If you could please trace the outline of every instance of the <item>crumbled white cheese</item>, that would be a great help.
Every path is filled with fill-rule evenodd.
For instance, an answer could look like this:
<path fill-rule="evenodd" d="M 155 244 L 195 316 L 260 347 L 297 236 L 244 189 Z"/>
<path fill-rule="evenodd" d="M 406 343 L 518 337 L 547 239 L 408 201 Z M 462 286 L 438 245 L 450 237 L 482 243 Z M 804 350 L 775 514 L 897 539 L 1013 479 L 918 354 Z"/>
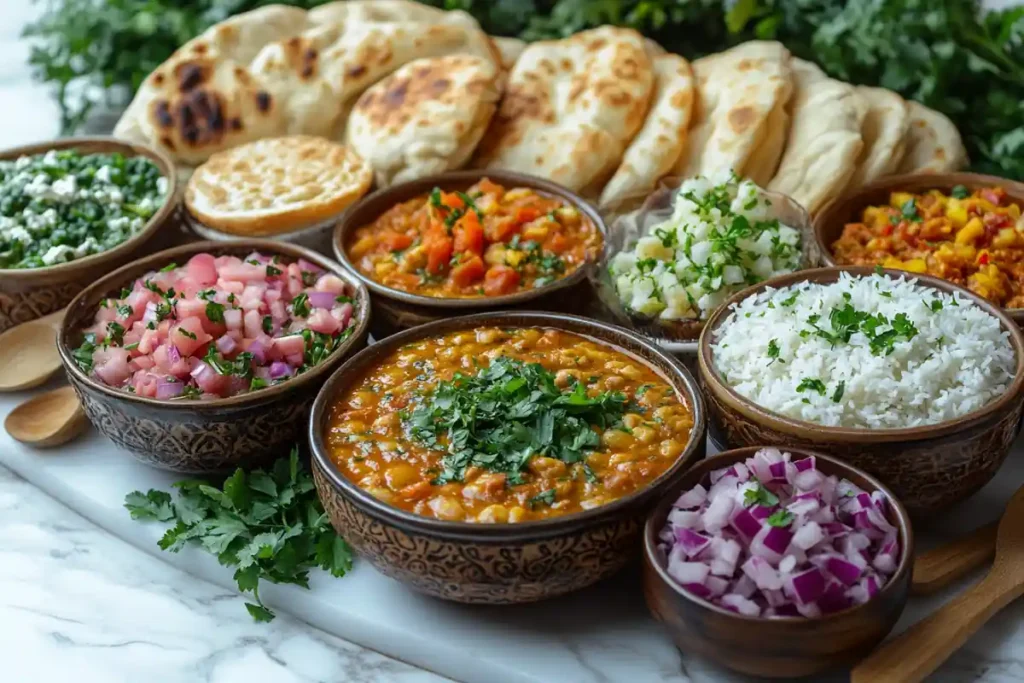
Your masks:
<path fill-rule="evenodd" d="M 45 265 L 52 265 L 68 261 L 70 256 L 74 254 L 74 249 L 66 245 L 56 245 L 49 248 L 46 253 L 42 256 L 42 260 Z"/>

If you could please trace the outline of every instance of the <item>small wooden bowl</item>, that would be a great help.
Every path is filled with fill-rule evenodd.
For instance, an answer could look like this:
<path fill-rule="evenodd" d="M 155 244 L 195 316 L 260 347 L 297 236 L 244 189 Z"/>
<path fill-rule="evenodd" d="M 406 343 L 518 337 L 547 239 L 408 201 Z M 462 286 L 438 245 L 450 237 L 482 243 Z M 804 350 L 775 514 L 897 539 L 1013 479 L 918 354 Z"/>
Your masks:
<path fill-rule="evenodd" d="M 161 228 L 173 220 L 177 207 L 177 176 L 172 161 L 163 153 L 152 148 L 109 137 L 81 137 L 49 141 L 0 151 L 0 160 L 12 160 L 22 156 L 43 154 L 51 150 L 74 150 L 83 154 L 104 154 L 119 153 L 127 157 L 144 156 L 151 160 L 167 180 L 167 195 L 163 205 L 136 234 L 118 245 L 103 252 L 53 266 L 27 269 L 0 269 L 0 332 L 21 323 L 36 319 L 63 308 L 86 286 L 132 259 Z"/>
<path fill-rule="evenodd" d="M 262 240 L 249 240 L 235 243 L 198 242 L 162 251 L 134 262 L 101 278 L 72 300 L 56 341 L 70 384 L 79 396 L 88 419 L 106 436 L 142 462 L 166 470 L 185 473 L 209 473 L 227 471 L 239 466 L 256 467 L 284 454 L 304 435 L 308 413 L 319 388 L 347 355 L 365 344 L 370 313 L 368 292 L 360 282 L 328 258 L 294 245 Z M 172 262 L 183 263 L 198 252 L 244 257 L 254 250 L 295 259 L 302 258 L 343 278 L 354 301 L 354 331 L 327 360 L 305 373 L 274 386 L 233 397 L 209 400 L 166 400 L 143 397 L 107 385 L 85 374 L 73 360 L 72 351 L 82 343 L 83 332 L 92 322 L 100 301 L 113 295 L 149 271 L 156 270 Z"/>
<path fill-rule="evenodd" d="M 699 369 L 709 413 L 709 437 L 721 449 L 769 443 L 785 449 L 804 448 L 828 453 L 868 472 L 890 487 L 916 519 L 925 519 L 974 494 L 992 478 L 1009 453 L 1020 423 L 1024 385 L 1024 335 L 1006 314 L 978 296 L 947 281 L 898 270 L 882 271 L 893 277 L 903 276 L 945 293 L 957 292 L 1000 320 L 1008 333 L 1017 358 L 1015 376 L 1005 394 L 974 412 L 957 419 L 926 426 L 896 429 L 873 429 L 829 427 L 790 418 L 765 409 L 726 385 L 715 367 L 711 346 L 713 333 L 725 322 L 733 305 L 768 288 L 782 288 L 801 281 L 834 283 L 842 272 L 866 277 L 876 271 L 868 267 L 820 268 L 778 277 L 747 289 L 733 297 L 712 316 L 699 343 Z"/>
<path fill-rule="evenodd" d="M 712 659 L 721 665 L 749 675 L 778 678 L 789 678 L 816 674 L 860 659 L 885 638 L 899 618 L 907 602 L 912 575 L 914 539 L 910 518 L 906 510 L 889 490 L 875 478 L 846 463 L 817 452 L 784 448 L 795 456 L 815 456 L 818 469 L 827 474 L 847 479 L 869 492 L 881 490 L 888 499 L 892 523 L 899 529 L 901 556 L 896 571 L 879 593 L 866 603 L 819 618 L 788 617 L 771 619 L 745 616 L 714 605 L 681 588 L 667 573 L 665 557 L 658 547 L 658 534 L 664 526 L 671 507 L 680 495 L 702 481 L 713 470 L 726 467 L 750 457 L 764 446 L 752 446 L 724 452 L 706 459 L 689 470 L 652 512 L 645 523 L 643 585 L 646 602 L 653 615 L 664 624 L 679 649 Z"/>
<path fill-rule="evenodd" d="M 935 189 L 947 194 L 957 185 L 964 185 L 972 194 L 975 190 L 999 186 L 1005 190 L 1009 198 L 1024 210 L 1024 183 L 988 175 L 968 173 L 939 173 L 941 174 L 889 176 L 859 188 L 833 201 L 818 213 L 813 222 L 813 229 L 823 266 L 839 266 L 831 250 L 833 244 L 842 234 L 844 228 L 848 223 L 859 222 L 864 208 L 869 206 L 888 205 L 890 193 L 897 191 L 915 193 L 921 193 Z M 1019 325 L 1024 325 L 1024 308 L 1008 308 L 1004 311 Z"/>
<path fill-rule="evenodd" d="M 549 598 L 585 587 L 618 572 L 635 553 L 645 513 L 691 464 L 703 457 L 705 450 L 705 417 L 696 381 L 674 358 L 634 334 L 611 325 L 579 317 L 515 311 L 488 313 L 441 320 L 396 334 L 369 347 L 350 359 L 329 379 L 317 397 L 309 426 L 313 475 L 321 500 L 334 526 L 362 556 L 383 573 L 424 594 L 464 603 L 497 604 L 523 603 Z M 324 437 L 331 403 L 352 383 L 359 380 L 368 368 L 397 349 L 414 341 L 456 331 L 488 327 L 547 327 L 578 334 L 615 347 L 641 360 L 663 377 L 687 401 L 695 419 L 688 443 L 676 463 L 648 486 L 628 496 L 590 510 L 545 520 L 493 525 L 439 520 L 401 510 L 377 499 L 341 474 L 331 459 Z"/>
<path fill-rule="evenodd" d="M 332 241 L 335 258 L 369 288 L 375 312 L 372 329 L 375 338 L 379 339 L 395 332 L 442 319 L 497 309 L 518 309 L 545 310 L 569 313 L 579 311 L 592 294 L 588 280 L 589 271 L 599 258 L 599 249 L 590 255 L 587 263 L 568 275 L 541 287 L 496 297 L 466 298 L 446 298 L 423 296 L 387 287 L 364 274 L 349 260 L 346 249 L 349 237 L 356 229 L 370 224 L 393 206 L 429 192 L 436 186 L 448 191 L 464 191 L 485 177 L 508 188 L 525 187 L 559 199 L 574 207 L 590 220 L 602 235 L 602 241 L 607 240 L 607 230 L 599 212 L 580 196 L 561 186 L 541 178 L 512 172 L 493 170 L 466 170 L 434 175 L 394 185 L 377 191 L 362 199 L 345 214 L 336 227 Z"/>

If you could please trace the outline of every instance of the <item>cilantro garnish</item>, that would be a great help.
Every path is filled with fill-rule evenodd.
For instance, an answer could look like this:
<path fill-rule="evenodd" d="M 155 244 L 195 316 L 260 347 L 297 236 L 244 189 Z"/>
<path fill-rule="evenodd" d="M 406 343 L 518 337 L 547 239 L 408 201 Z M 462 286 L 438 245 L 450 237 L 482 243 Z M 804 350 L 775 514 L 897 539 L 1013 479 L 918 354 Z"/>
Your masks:
<path fill-rule="evenodd" d="M 110 339 L 110 343 L 116 346 L 120 346 L 123 345 L 123 337 L 125 330 L 123 326 L 116 322 L 107 322 L 106 330 L 109 334 Z"/>
<path fill-rule="evenodd" d="M 235 567 L 234 578 L 240 591 L 253 594 L 254 603 L 246 602 L 246 608 L 255 621 L 270 621 L 276 615 L 262 603 L 259 593 L 260 580 L 294 584 L 307 588 L 310 568 L 319 567 L 335 577 L 343 577 L 352 568 L 352 552 L 346 541 L 335 533 L 318 498 L 309 472 L 300 464 L 297 448 L 293 448 L 289 457 L 276 460 L 271 471 L 257 470 L 247 473 L 240 468 L 219 488 L 200 480 L 187 480 L 176 483 L 177 499 L 166 492 L 152 489 L 145 493 L 135 491 L 126 495 L 124 505 L 133 519 L 175 523 L 158 542 L 160 549 L 174 552 L 191 543 L 216 556 L 221 565 Z"/>
<path fill-rule="evenodd" d="M 84 373 L 89 374 L 92 372 L 93 364 L 93 354 L 96 349 L 95 342 L 96 338 L 94 333 L 88 333 L 84 335 L 82 344 L 72 351 L 72 356 L 78 366 Z"/>
<path fill-rule="evenodd" d="M 919 216 L 915 202 L 916 201 L 912 198 L 906 201 L 901 207 L 901 215 L 903 219 L 915 222 L 921 222 L 922 218 Z"/>
<path fill-rule="evenodd" d="M 801 393 L 807 390 L 815 391 L 820 395 L 824 395 L 826 392 L 826 386 L 820 379 L 814 378 L 803 378 L 796 388 L 797 393 Z"/>
<path fill-rule="evenodd" d="M 224 323 L 224 305 L 211 301 L 206 304 L 206 308 L 205 310 L 207 318 L 212 322 L 217 323 Z"/>
<path fill-rule="evenodd" d="M 839 403 L 844 393 L 845 389 L 845 381 L 840 381 L 837 386 L 831 398 L 834 403 Z"/>
<path fill-rule="evenodd" d="M 772 507 L 779 504 L 779 498 L 766 488 L 759 481 L 755 481 L 755 487 L 744 490 L 744 507 L 750 507 L 756 505 L 762 505 L 768 507 Z"/>
<path fill-rule="evenodd" d="M 283 271 L 279 269 L 272 265 L 268 264 L 266 267 L 266 275 L 269 277 L 273 277 L 281 275 Z"/>
<path fill-rule="evenodd" d="M 178 267 L 176 263 L 172 262 L 161 268 L 159 272 L 169 272 L 174 270 Z"/>
<path fill-rule="evenodd" d="M 556 489 L 548 489 L 528 499 L 527 502 L 528 506 L 532 509 L 539 505 L 547 505 L 549 506 L 553 504 L 556 498 Z"/>
<path fill-rule="evenodd" d="M 310 308 L 308 300 L 308 295 L 304 292 L 302 292 L 293 299 L 291 303 L 293 314 L 298 317 L 307 317 L 310 313 Z"/>
<path fill-rule="evenodd" d="M 767 524 L 774 527 L 782 527 L 789 526 L 792 522 L 794 518 L 793 514 L 787 510 L 783 509 L 779 509 L 772 513 L 766 520 Z"/>
<path fill-rule="evenodd" d="M 197 340 L 197 335 L 194 333 L 183 328 L 179 327 L 178 329 L 178 333 L 188 338 L 193 340 Z"/>
<path fill-rule="evenodd" d="M 964 199 L 970 196 L 969 190 L 963 185 L 955 185 L 951 191 L 951 196 L 957 199 Z"/>
<path fill-rule="evenodd" d="M 780 350 L 777 339 L 772 338 L 769 342 L 767 352 L 768 357 L 772 359 L 769 363 L 769 366 L 777 360 L 783 363 L 785 362 L 779 358 Z"/>

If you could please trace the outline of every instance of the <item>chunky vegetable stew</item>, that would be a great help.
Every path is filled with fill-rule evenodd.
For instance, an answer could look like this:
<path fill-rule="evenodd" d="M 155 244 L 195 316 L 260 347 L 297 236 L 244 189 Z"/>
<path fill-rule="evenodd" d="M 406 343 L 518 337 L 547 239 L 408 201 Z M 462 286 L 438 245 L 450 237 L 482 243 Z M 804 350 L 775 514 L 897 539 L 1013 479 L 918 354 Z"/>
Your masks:
<path fill-rule="evenodd" d="M 357 229 L 347 248 L 348 256 L 359 270 L 385 286 L 418 295 L 445 298 L 496 297 L 543 286 L 575 271 L 601 248 L 602 237 L 595 225 L 572 205 L 529 188 L 509 189 L 484 178 L 466 192 L 445 192 L 436 187 L 431 193 L 396 205 L 371 224 Z"/>
<path fill-rule="evenodd" d="M 1024 234 L 1020 225 L 1021 209 L 998 187 L 980 189 L 972 193 L 963 186 L 955 186 L 948 196 L 936 190 L 917 195 L 900 192 L 891 193 L 888 206 L 870 206 L 864 209 L 861 222 L 846 225 L 841 236 L 831 247 L 838 264 L 877 265 L 936 276 L 966 287 L 977 294 L 1003 307 L 1012 308 L 1024 307 Z"/>
<path fill-rule="evenodd" d="M 683 398 L 659 375 L 635 358 L 584 337 L 552 329 L 526 328 L 482 328 L 411 343 L 386 357 L 332 405 L 326 439 L 333 460 L 347 478 L 378 498 L 406 511 L 445 520 L 500 523 L 543 519 L 597 507 L 641 489 L 671 467 L 687 445 L 694 419 Z"/>

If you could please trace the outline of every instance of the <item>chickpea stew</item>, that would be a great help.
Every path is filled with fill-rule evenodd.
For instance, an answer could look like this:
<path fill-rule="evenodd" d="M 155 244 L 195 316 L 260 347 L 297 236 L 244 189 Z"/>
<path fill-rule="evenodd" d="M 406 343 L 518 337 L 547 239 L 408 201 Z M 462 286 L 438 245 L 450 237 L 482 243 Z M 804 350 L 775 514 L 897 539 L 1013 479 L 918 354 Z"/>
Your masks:
<path fill-rule="evenodd" d="M 597 255 L 602 246 L 602 234 L 590 219 L 566 201 L 525 187 L 508 189 L 485 178 L 464 192 L 446 192 L 439 189 L 393 206 L 372 223 L 355 230 L 345 249 L 350 260 L 361 273 L 388 287 L 417 295 L 440 298 L 496 297 L 543 286 L 571 274 Z"/>
<path fill-rule="evenodd" d="M 546 519 L 598 507 L 642 489 L 670 468 L 687 448 L 694 417 L 684 398 L 660 375 L 638 359 L 603 343 L 556 329 L 524 327 L 520 328 L 480 328 L 417 341 L 401 347 L 372 367 L 330 406 L 325 441 L 332 460 L 345 477 L 374 496 L 402 510 L 443 520 L 491 523 L 509 523 Z"/>
<path fill-rule="evenodd" d="M 1021 223 L 1021 208 L 999 187 L 984 188 L 971 193 L 965 186 L 957 185 L 948 195 L 936 190 L 921 194 L 892 192 L 887 206 L 870 206 L 864 209 L 861 222 L 847 224 L 840 237 L 831 247 L 838 265 L 876 265 L 936 276 L 968 288 L 976 294 L 1006 308 L 1024 308 L 1024 227 Z"/>

